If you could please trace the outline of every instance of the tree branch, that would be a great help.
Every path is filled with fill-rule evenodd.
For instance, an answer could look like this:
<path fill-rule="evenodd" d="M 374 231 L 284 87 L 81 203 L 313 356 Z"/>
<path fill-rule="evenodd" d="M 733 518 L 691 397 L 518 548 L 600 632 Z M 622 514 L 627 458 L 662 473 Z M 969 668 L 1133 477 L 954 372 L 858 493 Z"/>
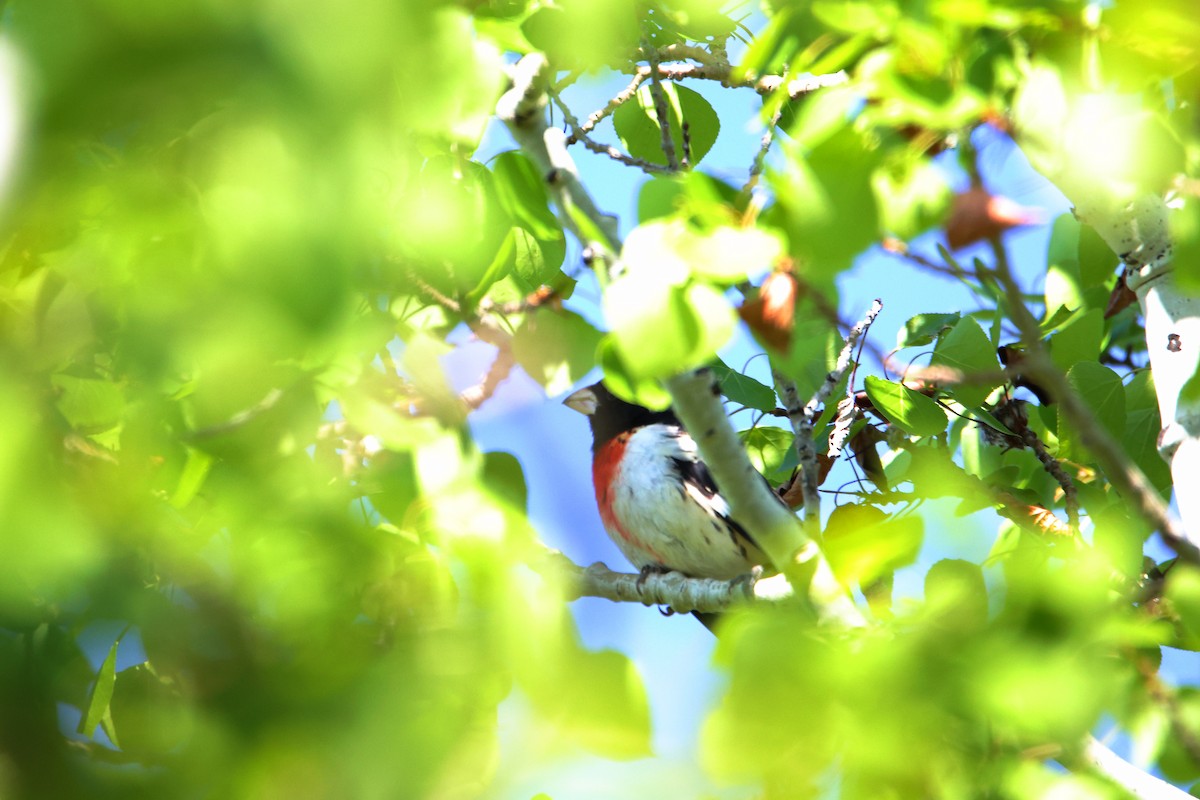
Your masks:
<path fill-rule="evenodd" d="M 602 213 L 580 183 L 577 170 L 566 148 L 565 133 L 549 127 L 542 111 L 546 103 L 550 66 L 544 54 L 531 52 L 510 68 L 511 87 L 498 101 L 496 112 L 498 118 L 506 124 L 518 144 L 542 174 L 557 207 L 560 220 L 594 256 L 610 267 L 615 260 L 619 239 L 616 218 Z"/>
<path fill-rule="evenodd" d="M 535 570 L 564 586 L 568 601 L 584 597 L 596 597 L 618 602 L 636 602 L 648 605 L 666 606 L 677 612 L 720 612 L 751 601 L 776 601 L 791 596 L 791 588 L 782 576 L 760 579 L 752 575 L 728 581 L 690 577 L 678 572 L 652 573 L 645 575 L 615 572 L 599 561 L 585 568 L 575 564 L 559 551 L 548 550 L 543 557 L 531 564 Z"/>
<path fill-rule="evenodd" d="M 1040 326 L 1025 305 L 1023 296 L 1009 268 L 1006 252 L 999 237 L 993 237 L 992 245 L 997 257 L 993 275 L 1004 290 L 1012 319 L 1020 332 L 1026 351 L 1022 367 L 1059 405 L 1060 410 L 1079 432 L 1083 443 L 1092 453 L 1119 492 L 1133 502 L 1136 509 L 1160 534 L 1165 542 L 1183 559 L 1200 565 L 1200 552 L 1170 515 L 1165 503 L 1137 465 L 1131 462 L 1120 445 L 1103 427 L 1092 412 L 1070 385 L 1062 371 L 1053 364 L 1041 340 Z"/>
<path fill-rule="evenodd" d="M 813 539 L 804 536 L 793 513 L 778 499 L 752 465 L 724 410 L 716 380 L 710 370 L 702 369 L 669 379 L 665 384 L 672 397 L 674 411 L 696 441 L 701 454 L 730 505 L 732 515 L 744 525 L 775 567 L 783 573 L 798 593 L 809 596 L 821 620 L 852 627 L 865 625 L 862 614 L 835 576 Z M 807 586 L 807 592 L 798 591 Z"/>
<path fill-rule="evenodd" d="M 852 363 L 854 349 L 859 340 L 882 310 L 882 302 L 877 298 L 862 320 L 853 327 L 847 335 L 841 352 L 833 370 L 827 374 L 825 379 L 806 405 L 802 406 L 795 383 L 778 372 L 773 374 L 795 435 L 795 444 L 800 465 L 803 484 L 806 533 L 811 538 L 815 538 L 819 530 L 820 509 L 819 488 L 819 466 L 813 440 L 813 435 L 819 410 L 824 406 Z"/>
<path fill-rule="evenodd" d="M 1187 800 L 1193 797 L 1177 787 L 1138 768 L 1123 759 L 1105 745 L 1090 735 L 1084 742 L 1083 759 L 1097 771 L 1130 793 L 1133 797 L 1148 800 Z"/>
<path fill-rule="evenodd" d="M 671 132 L 669 110 L 665 91 L 662 85 L 659 70 L 659 55 L 657 49 L 650 46 L 649 40 L 645 37 L 642 48 L 648 57 L 651 81 L 650 92 L 654 102 L 655 112 L 661 135 L 661 147 L 671 172 L 679 171 L 679 162 Z"/>

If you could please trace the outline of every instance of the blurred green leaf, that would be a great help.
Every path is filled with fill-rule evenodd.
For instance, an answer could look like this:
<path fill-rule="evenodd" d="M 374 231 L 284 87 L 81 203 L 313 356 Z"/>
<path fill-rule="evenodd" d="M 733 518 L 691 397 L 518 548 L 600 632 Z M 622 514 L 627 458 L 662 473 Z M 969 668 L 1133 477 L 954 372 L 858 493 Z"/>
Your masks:
<path fill-rule="evenodd" d="M 124 408 L 124 398 L 120 387 L 110 382 L 98 379 L 81 378 L 63 374 L 53 376 L 53 384 L 60 393 L 58 408 L 73 428 L 82 433 L 97 433 L 113 427 L 120 421 Z"/>
<path fill-rule="evenodd" d="M 923 537 L 923 524 L 920 518 L 913 516 L 890 518 L 877 507 L 854 504 L 846 504 L 834 509 L 827 524 L 825 534 L 825 551 L 835 573 L 846 584 L 867 584 L 913 562 L 919 553 Z"/>
<path fill-rule="evenodd" d="M 732 307 L 719 291 L 707 285 L 687 282 L 685 264 L 669 265 L 648 257 L 641 261 L 635 259 L 628 271 L 610 284 L 605 292 L 603 305 L 621 361 L 632 376 L 639 378 L 664 378 L 708 361 L 733 333 L 736 318 Z"/>
<path fill-rule="evenodd" d="M 595 366 L 596 349 L 603 335 L 578 314 L 564 310 L 540 309 L 526 315 L 514 334 L 512 344 L 513 356 L 526 372 L 545 387 L 547 394 L 556 395 L 566 391 Z"/>
<path fill-rule="evenodd" d="M 953 195 L 942 173 L 927 159 L 905 158 L 886 163 L 878 169 L 871 180 L 879 205 L 882 229 L 903 240 L 908 240 L 940 224 L 949 212 Z"/>
<path fill-rule="evenodd" d="M 590 69 L 628 57 L 638 41 L 637 16 L 632 1 L 624 0 L 603 4 L 590 3 L 586 0 L 566 0 L 551 6 L 542 6 L 525 19 L 521 27 L 528 40 L 536 49 L 544 51 L 564 69 Z"/>
<path fill-rule="evenodd" d="M 682 179 L 676 176 L 669 177 L 654 177 L 642 184 L 638 197 L 638 223 L 644 223 L 660 218 L 672 216 L 679 211 L 686 198 L 686 189 Z"/>
<path fill-rule="evenodd" d="M 779 211 L 775 214 L 768 213 L 764 219 L 780 226 L 788 234 L 792 254 L 810 266 L 809 280 L 821 285 L 839 270 L 847 266 L 856 255 L 876 240 L 879 234 L 876 198 L 869 181 L 880 160 L 880 154 L 845 122 L 841 131 L 831 133 L 822 143 L 810 150 L 793 141 L 786 149 L 787 159 L 777 181 Z"/>

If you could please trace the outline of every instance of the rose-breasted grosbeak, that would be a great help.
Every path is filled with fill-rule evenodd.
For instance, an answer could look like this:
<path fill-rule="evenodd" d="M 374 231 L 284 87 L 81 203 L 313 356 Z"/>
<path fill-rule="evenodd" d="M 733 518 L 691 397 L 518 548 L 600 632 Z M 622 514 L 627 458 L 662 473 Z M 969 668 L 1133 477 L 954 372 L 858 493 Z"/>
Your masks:
<path fill-rule="evenodd" d="M 766 558 L 740 524 L 730 517 L 728 502 L 722 497 L 693 440 L 670 410 L 655 412 L 616 398 L 600 382 L 572 393 L 563 403 L 588 416 L 593 434 L 593 481 L 601 519 L 610 538 L 635 567 L 644 572 L 674 570 L 693 577 L 734 579 L 765 563 Z"/>

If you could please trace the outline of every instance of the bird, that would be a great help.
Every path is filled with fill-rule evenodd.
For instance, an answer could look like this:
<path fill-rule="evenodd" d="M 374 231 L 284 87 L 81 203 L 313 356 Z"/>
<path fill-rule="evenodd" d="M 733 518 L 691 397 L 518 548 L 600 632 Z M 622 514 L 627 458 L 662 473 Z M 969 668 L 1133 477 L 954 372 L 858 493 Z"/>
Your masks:
<path fill-rule="evenodd" d="M 677 571 L 691 577 L 730 580 L 745 577 L 767 562 L 766 556 L 741 524 L 731 516 L 729 504 L 721 494 L 694 441 L 671 410 L 653 411 L 620 399 L 599 382 L 575 391 L 562 402 L 588 417 L 593 435 L 593 482 L 600 517 L 607 534 L 644 579 L 653 572 Z"/>

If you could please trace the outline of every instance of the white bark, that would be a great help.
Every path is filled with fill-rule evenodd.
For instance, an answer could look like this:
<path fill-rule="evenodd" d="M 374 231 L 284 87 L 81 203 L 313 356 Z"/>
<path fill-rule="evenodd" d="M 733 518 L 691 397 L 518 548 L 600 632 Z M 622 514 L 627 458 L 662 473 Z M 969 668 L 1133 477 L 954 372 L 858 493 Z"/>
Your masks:
<path fill-rule="evenodd" d="M 1181 401 L 1180 392 L 1200 367 L 1200 299 L 1181 292 L 1173 279 L 1173 249 L 1168 226 L 1168 207 L 1161 196 L 1147 193 L 1125 204 L 1091 200 L 1078 203 L 1076 212 L 1081 221 L 1091 225 L 1129 268 L 1127 284 L 1137 295 L 1145 323 L 1145 332 L 1162 424 L 1157 450 L 1170 466 L 1183 532 L 1192 544 L 1200 543 L 1200 493 L 1193 490 L 1200 472 L 1200 401 Z"/>

